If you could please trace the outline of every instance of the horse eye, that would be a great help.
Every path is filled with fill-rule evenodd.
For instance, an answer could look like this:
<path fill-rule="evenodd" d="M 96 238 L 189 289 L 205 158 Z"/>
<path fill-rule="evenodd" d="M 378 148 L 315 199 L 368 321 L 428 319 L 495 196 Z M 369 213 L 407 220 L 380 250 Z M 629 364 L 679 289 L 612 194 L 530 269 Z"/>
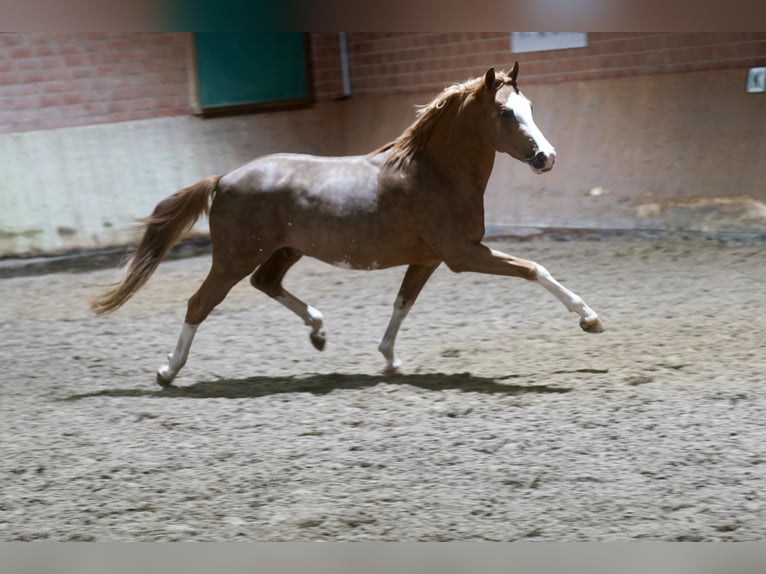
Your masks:
<path fill-rule="evenodd" d="M 513 112 L 511 109 L 503 107 L 502 109 L 501 107 L 500 115 L 505 118 L 512 117 L 513 117 Z"/>

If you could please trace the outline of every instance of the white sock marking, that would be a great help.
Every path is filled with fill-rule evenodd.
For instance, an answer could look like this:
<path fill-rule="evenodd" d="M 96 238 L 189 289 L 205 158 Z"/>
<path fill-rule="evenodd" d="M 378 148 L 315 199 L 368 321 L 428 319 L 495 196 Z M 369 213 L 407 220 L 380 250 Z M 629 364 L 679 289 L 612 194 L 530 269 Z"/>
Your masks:
<path fill-rule="evenodd" d="M 394 350 L 395 341 L 400 327 L 412 306 L 412 303 L 405 303 L 401 297 L 397 297 L 396 301 L 394 305 L 394 310 L 382 340 L 378 348 L 384 356 L 386 360 L 388 370 L 393 370 L 397 368 L 401 365 L 401 361 L 395 357 Z"/>
<path fill-rule="evenodd" d="M 544 266 L 537 264 L 537 280 L 541 285 L 555 296 L 558 300 L 562 302 L 569 311 L 577 313 L 583 320 L 588 322 L 594 320 L 599 316 L 576 294 L 559 283 Z"/>
<path fill-rule="evenodd" d="M 288 292 L 285 292 L 281 295 L 274 297 L 276 301 L 283 305 L 301 318 L 307 326 L 312 327 L 312 333 L 317 334 L 323 325 L 323 315 L 318 310 L 307 304 Z"/>
<path fill-rule="evenodd" d="M 189 351 L 198 326 L 184 323 L 175 349 L 172 354 L 168 355 L 168 364 L 163 366 L 158 369 L 158 373 L 165 382 L 171 382 L 176 375 L 185 364 L 187 360 Z"/>

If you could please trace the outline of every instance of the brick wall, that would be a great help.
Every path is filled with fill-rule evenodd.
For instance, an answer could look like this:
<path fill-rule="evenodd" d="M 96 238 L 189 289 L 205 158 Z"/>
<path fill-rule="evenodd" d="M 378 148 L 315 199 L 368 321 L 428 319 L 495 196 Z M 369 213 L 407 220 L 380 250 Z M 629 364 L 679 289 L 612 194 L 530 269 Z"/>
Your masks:
<path fill-rule="evenodd" d="M 455 33 L 348 33 L 352 88 L 355 96 L 380 95 L 438 90 L 448 84 L 476 76 L 490 66 L 507 68 L 515 58 L 520 61 L 523 84 L 546 83 L 614 77 L 682 72 L 766 65 L 766 33 L 711 32 L 707 33 L 589 33 L 586 48 L 515 54 L 510 53 L 510 32 L 461 32 Z M 323 56 L 315 61 L 315 75 L 323 81 L 316 86 L 318 99 L 331 99 L 340 93 L 340 87 L 331 80 L 339 71 L 335 34 L 315 34 L 314 42 Z"/>
<path fill-rule="evenodd" d="M 313 68 L 314 93 L 317 100 L 322 101 L 334 99 L 342 95 L 343 91 L 340 55 L 339 35 L 335 33 L 311 33 L 311 48 Z"/>
<path fill-rule="evenodd" d="M 766 65 L 766 33 L 590 33 L 587 48 L 512 55 L 509 32 L 461 32 L 457 33 L 348 33 L 352 93 L 355 97 L 437 91 L 446 85 L 477 75 L 489 66 L 508 67 L 515 58 L 522 63 L 522 85 L 613 77 Z M 0 133 L 190 114 L 187 33 L 0 33 Z M 338 33 L 315 33 L 311 36 L 315 94 L 319 101 L 332 100 L 342 95 Z"/>
<path fill-rule="evenodd" d="M 181 33 L 0 33 L 0 132 L 13 132 L 186 114 L 190 110 L 187 73 L 188 55 L 188 35 Z"/>

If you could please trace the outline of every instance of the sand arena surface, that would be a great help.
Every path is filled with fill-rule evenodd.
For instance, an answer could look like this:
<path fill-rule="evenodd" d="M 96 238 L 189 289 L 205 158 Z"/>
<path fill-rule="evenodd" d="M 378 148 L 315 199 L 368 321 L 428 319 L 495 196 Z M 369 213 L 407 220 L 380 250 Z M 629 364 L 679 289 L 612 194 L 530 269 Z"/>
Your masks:
<path fill-rule="evenodd" d="M 608 331 L 598 336 L 580 332 L 577 318 L 539 286 L 521 280 L 437 270 L 402 327 L 396 351 L 404 363 L 402 376 L 384 377 L 378 348 L 404 269 L 354 273 L 305 259 L 286 277 L 286 287 L 324 313 L 329 345 L 322 354 L 313 349 L 302 321 L 243 281 L 200 328 L 176 389 L 161 390 L 153 373 L 176 343 L 187 300 L 207 272 L 209 257 L 164 262 L 144 290 L 114 315 L 96 318 L 88 310 L 87 298 L 118 277 L 117 270 L 0 280 L 0 440 L 0 540 L 635 540 L 763 540 L 766 535 L 766 316 L 766 245 L 759 243 L 722 244 L 711 241 L 585 240 L 563 241 L 493 242 L 492 247 L 538 261 L 599 312 Z"/>

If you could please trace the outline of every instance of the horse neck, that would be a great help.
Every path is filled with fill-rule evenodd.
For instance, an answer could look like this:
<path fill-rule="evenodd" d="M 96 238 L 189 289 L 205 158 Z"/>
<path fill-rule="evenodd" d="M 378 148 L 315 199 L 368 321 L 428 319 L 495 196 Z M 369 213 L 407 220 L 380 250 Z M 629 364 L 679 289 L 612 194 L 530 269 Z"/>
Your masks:
<path fill-rule="evenodd" d="M 421 151 L 422 157 L 427 158 L 428 164 L 447 176 L 462 189 L 473 194 L 483 195 L 493 167 L 495 154 L 494 149 L 485 142 L 469 120 L 457 118 L 442 118 L 431 127 L 432 131 Z"/>

